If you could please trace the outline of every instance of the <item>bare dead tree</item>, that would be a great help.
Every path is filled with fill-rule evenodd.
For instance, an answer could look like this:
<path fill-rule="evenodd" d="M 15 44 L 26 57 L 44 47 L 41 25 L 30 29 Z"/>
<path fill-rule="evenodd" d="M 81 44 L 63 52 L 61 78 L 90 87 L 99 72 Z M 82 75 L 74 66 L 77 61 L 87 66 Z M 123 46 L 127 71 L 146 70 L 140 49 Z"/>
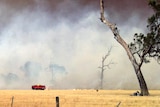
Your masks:
<path fill-rule="evenodd" d="M 119 30 L 115 24 L 111 23 L 108 19 L 104 17 L 104 1 L 102 0 L 100 0 L 100 18 L 101 22 L 105 24 L 107 26 L 108 26 L 114 35 L 114 37 L 119 44 L 124 48 L 129 58 L 130 62 L 131 62 L 137 77 L 141 91 L 141 95 L 148 96 L 149 94 L 149 93 L 146 82 L 145 81 L 145 80 L 141 71 L 141 63 L 138 63 L 135 57 L 128 46 L 128 45 L 124 40 L 119 33 Z"/>
<path fill-rule="evenodd" d="M 110 65 L 113 64 L 115 64 L 111 61 L 107 64 L 105 64 L 105 60 L 107 59 L 111 52 L 112 48 L 113 47 L 111 47 L 106 54 L 106 55 L 102 57 L 102 62 L 100 67 L 97 67 L 101 69 L 101 75 L 100 80 L 101 78 L 100 83 L 100 89 L 103 89 L 103 82 L 104 80 L 103 81 L 104 77 L 104 72 L 106 69 L 106 67 L 110 68 Z"/>

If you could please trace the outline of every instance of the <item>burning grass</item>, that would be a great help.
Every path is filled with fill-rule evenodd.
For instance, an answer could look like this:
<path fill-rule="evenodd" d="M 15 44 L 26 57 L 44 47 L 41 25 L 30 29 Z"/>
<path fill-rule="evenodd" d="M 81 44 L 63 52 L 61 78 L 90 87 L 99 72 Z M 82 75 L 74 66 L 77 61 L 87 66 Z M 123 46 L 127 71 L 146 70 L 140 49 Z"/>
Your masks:
<path fill-rule="evenodd" d="M 14 95 L 13 106 L 14 107 L 54 107 L 56 106 L 56 102 L 55 100 L 56 96 L 59 96 L 60 102 L 60 107 L 116 107 L 120 102 L 120 106 L 118 107 L 160 107 L 160 91 L 158 90 L 151 90 L 150 92 L 150 96 L 130 96 L 131 93 L 135 92 L 135 90 L 99 90 L 98 92 L 95 90 L 43 90 L 0 90 L 0 107 L 11 107 L 12 98 Z"/>

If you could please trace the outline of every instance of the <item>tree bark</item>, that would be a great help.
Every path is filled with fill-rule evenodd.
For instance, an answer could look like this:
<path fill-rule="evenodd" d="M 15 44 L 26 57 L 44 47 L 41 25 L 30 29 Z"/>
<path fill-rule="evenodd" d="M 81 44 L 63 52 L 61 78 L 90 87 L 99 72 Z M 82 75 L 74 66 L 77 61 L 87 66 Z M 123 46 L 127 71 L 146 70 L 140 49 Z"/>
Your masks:
<path fill-rule="evenodd" d="M 127 43 L 123 40 L 123 37 L 122 39 L 119 33 L 119 31 L 115 24 L 112 23 L 107 20 L 104 16 L 104 1 L 102 0 L 100 0 L 100 3 L 101 15 L 100 19 L 104 24 L 108 26 L 114 35 L 114 37 L 117 41 L 125 50 L 129 58 L 129 59 L 131 62 L 136 74 L 139 84 L 141 91 L 141 95 L 146 96 L 150 95 L 149 94 L 146 82 L 145 81 L 145 80 L 141 71 L 141 67 L 137 62 L 134 56 L 129 48 Z"/>
<path fill-rule="evenodd" d="M 141 95 L 144 96 L 148 96 L 149 94 L 149 93 L 146 82 L 145 81 L 145 80 L 141 71 L 141 69 L 137 70 L 135 70 L 139 73 L 135 75 L 137 75 L 137 77 L 141 91 Z"/>

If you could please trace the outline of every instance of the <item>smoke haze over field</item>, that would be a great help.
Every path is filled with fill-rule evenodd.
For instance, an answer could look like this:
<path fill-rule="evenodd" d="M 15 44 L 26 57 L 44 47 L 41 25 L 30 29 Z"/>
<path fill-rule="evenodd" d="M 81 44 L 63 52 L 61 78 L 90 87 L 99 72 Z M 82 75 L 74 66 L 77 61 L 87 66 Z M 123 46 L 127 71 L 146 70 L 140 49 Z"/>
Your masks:
<path fill-rule="evenodd" d="M 111 69 L 106 69 L 105 73 L 104 88 L 107 89 L 138 89 L 139 87 L 134 71 L 123 48 L 115 41 L 111 32 L 105 25 L 101 23 L 99 19 L 100 15 L 99 10 L 99 0 L 1 0 L 0 3 L 0 51 L 0 89 L 30 89 L 31 85 L 36 84 L 44 84 L 48 87 L 64 89 L 79 88 L 98 88 L 100 81 L 100 69 L 97 68 L 101 63 L 101 59 L 108 50 L 110 46 L 113 46 L 111 53 L 106 62 L 107 63 L 111 60 L 117 63 L 111 66 Z M 109 19 L 117 24 L 120 29 L 120 32 L 124 39 L 129 43 L 132 39 L 133 35 L 140 32 L 145 33 L 147 24 L 146 22 L 147 18 L 151 15 L 152 11 L 145 0 L 136 0 L 132 1 L 126 0 L 105 0 L 105 14 Z M 142 70 L 146 80 L 150 89 L 159 89 L 160 85 L 160 79 L 158 78 L 159 72 L 159 66 L 153 59 L 152 63 L 143 66 Z"/>

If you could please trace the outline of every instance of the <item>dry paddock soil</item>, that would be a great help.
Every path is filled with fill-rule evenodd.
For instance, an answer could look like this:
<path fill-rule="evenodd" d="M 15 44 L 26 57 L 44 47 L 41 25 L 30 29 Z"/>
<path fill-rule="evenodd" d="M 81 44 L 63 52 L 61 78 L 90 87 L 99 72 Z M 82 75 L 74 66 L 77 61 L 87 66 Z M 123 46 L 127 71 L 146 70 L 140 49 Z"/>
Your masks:
<path fill-rule="evenodd" d="M 160 107 L 160 90 L 150 90 L 150 96 L 131 96 L 129 95 L 137 90 L 99 90 L 98 92 L 95 90 L 0 90 L 0 107 L 56 107 L 56 98 L 58 95 L 59 99 L 59 107 L 119 107 Z"/>

